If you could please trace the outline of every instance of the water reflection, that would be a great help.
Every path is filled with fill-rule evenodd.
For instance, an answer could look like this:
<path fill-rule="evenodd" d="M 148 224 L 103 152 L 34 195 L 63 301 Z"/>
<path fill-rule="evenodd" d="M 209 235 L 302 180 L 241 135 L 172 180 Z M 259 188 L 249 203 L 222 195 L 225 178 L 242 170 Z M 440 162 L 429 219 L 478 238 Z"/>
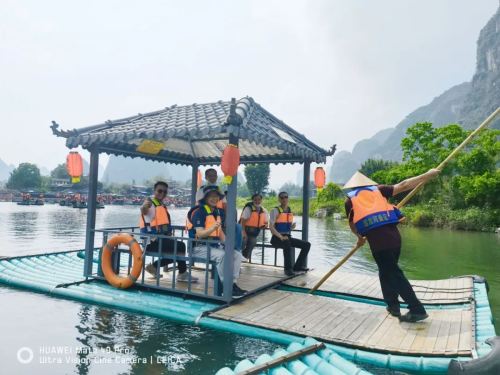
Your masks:
<path fill-rule="evenodd" d="M 13 212 L 9 213 L 6 228 L 10 230 L 12 234 L 25 240 L 34 240 L 37 236 L 39 221 L 39 212 L 31 212 Z"/>
<path fill-rule="evenodd" d="M 257 339 L 248 338 L 220 331 L 215 331 L 192 325 L 174 323 L 167 320 L 107 309 L 97 306 L 83 305 L 78 314 L 80 321 L 77 326 L 77 339 L 83 347 L 89 349 L 77 355 L 81 363 L 76 364 L 76 372 L 80 374 L 95 373 L 166 374 L 174 371 L 188 374 L 214 373 L 225 365 L 233 366 L 244 358 L 256 358 L 265 352 L 271 352 L 282 346 Z"/>
<path fill-rule="evenodd" d="M 55 368 L 33 363 L 31 367 L 24 367 L 29 373 L 47 374 L 76 372 L 80 374 L 125 373 L 133 374 L 178 372 L 193 374 L 215 373 L 222 366 L 233 366 L 244 358 L 256 359 L 260 354 L 272 352 L 278 345 L 266 341 L 169 321 L 165 319 L 146 316 L 58 298 L 0 285 L 0 294 L 2 301 L 2 317 L 0 327 L 4 340 L 0 340 L 0 361 L 3 373 L 15 373 L 19 368 L 15 353 L 22 346 L 83 346 L 95 349 L 122 346 L 129 351 L 120 355 L 128 359 L 153 356 L 157 358 L 180 357 L 181 362 L 136 364 L 118 363 L 105 364 L 82 361 L 76 363 L 59 365 Z M 500 235 L 483 233 L 400 227 L 403 239 L 401 264 L 409 279 L 439 279 L 453 275 L 476 274 L 486 277 L 491 288 L 489 296 L 496 325 L 500 326 Z M 53 205 L 34 207 L 22 207 L 9 203 L 0 203 L 0 235 L 5 245 L 0 255 L 24 255 L 84 248 L 87 211 Z M 327 271 L 340 261 L 352 248 L 356 241 L 345 222 L 328 219 L 311 219 L 309 238 L 312 244 L 309 265 L 314 268 Z M 96 227 L 138 226 L 138 206 L 107 206 L 97 212 Z M 359 250 L 342 266 L 341 271 L 376 274 L 377 268 L 367 245 Z M 184 225 L 187 208 L 169 209 L 174 224 Z M 78 354 L 77 358 L 116 357 L 116 353 L 103 355 L 88 352 Z M 274 249 L 265 249 L 267 263 L 274 263 Z M 255 260 L 260 260 L 260 250 L 256 248 L 253 254 Z M 282 253 L 278 250 L 278 264 L 282 264 Z M 301 217 L 296 217 L 297 227 L 301 228 Z"/>

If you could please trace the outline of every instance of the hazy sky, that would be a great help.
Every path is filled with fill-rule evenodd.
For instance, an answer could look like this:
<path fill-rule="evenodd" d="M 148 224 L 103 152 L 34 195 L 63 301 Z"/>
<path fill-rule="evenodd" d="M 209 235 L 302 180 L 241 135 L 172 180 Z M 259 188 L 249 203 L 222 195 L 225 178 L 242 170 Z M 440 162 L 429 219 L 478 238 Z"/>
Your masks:
<path fill-rule="evenodd" d="M 64 139 L 53 136 L 49 127 L 54 119 L 65 129 L 73 129 L 139 113 L 157 110 L 174 104 L 183 105 L 251 96 L 265 108 L 320 146 L 327 148 L 336 143 L 339 150 L 351 150 L 357 141 L 371 136 L 382 129 L 394 126 L 408 114 L 456 84 L 471 80 L 475 68 L 476 42 L 481 29 L 496 11 L 499 0 L 335 1 L 131 1 L 1 0 L 0 6 L 0 121 L 2 132 L 0 140 L 0 159 L 9 164 L 33 162 L 51 169 L 64 161 L 68 151 Z M 298 167 L 273 168 L 272 186 L 294 178 Z"/>

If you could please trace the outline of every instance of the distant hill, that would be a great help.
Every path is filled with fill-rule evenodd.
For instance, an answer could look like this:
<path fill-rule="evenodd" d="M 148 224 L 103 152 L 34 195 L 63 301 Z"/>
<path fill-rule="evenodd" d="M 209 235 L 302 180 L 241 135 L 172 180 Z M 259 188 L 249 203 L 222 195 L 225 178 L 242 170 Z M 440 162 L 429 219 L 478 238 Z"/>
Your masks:
<path fill-rule="evenodd" d="M 8 165 L 0 159 L 0 181 L 6 181 L 8 180 L 10 176 L 10 172 L 12 172 L 15 168 L 15 166 L 13 165 Z"/>
<path fill-rule="evenodd" d="M 191 179 L 191 168 L 184 166 L 154 162 L 138 158 L 126 158 L 122 156 L 116 156 L 112 155 L 104 172 L 102 178 L 102 182 L 131 183 L 134 179 L 137 184 L 142 184 L 144 180 L 148 180 L 157 175 L 162 174 L 171 180 L 184 181 Z"/>
<path fill-rule="evenodd" d="M 441 127 L 456 122 L 460 110 L 464 104 L 464 101 L 471 88 L 471 84 L 466 82 L 453 87 L 434 99 L 427 105 L 421 107 L 412 112 L 395 127 L 380 131 L 370 138 L 359 141 L 354 147 L 352 153 L 345 151 L 341 151 L 334 156 L 330 170 L 329 180 L 334 182 L 345 183 L 364 162 L 370 158 L 389 160 L 400 161 L 402 157 L 401 146 L 400 148 L 401 141 L 406 135 L 406 130 L 417 122 L 431 122 L 437 127 Z"/>
<path fill-rule="evenodd" d="M 477 60 L 476 71 L 471 82 L 466 82 L 453 87 L 434 99 L 432 102 L 413 111 L 394 128 L 385 129 L 379 132 L 371 138 L 360 141 L 354 147 L 352 153 L 345 151 L 339 152 L 334 156 L 330 170 L 329 181 L 344 182 L 369 158 L 400 161 L 402 157 L 400 144 L 408 128 L 418 122 L 431 122 L 436 127 L 441 127 L 451 123 L 459 123 L 466 129 L 474 129 L 479 125 L 500 106 L 500 87 L 498 83 L 500 78 L 500 8 L 480 32 L 477 44 Z M 489 126 L 500 130 L 500 117 L 496 118 Z"/>
<path fill-rule="evenodd" d="M 472 84 L 458 117 L 458 122 L 466 129 L 474 129 L 479 125 L 492 113 L 500 106 L 500 87 L 499 83 L 500 75 L 500 8 L 481 31 L 477 43 L 477 56 L 476 71 L 472 79 Z M 500 119 L 498 116 L 488 127 L 500 129 Z"/>

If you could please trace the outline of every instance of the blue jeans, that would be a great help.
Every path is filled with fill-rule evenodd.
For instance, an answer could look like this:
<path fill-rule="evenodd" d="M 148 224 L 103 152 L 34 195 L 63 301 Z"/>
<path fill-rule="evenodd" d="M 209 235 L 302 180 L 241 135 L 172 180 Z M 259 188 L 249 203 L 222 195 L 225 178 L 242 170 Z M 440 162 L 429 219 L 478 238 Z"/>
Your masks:
<path fill-rule="evenodd" d="M 235 250 L 241 252 L 242 250 L 242 244 L 243 240 L 242 233 L 242 228 L 240 224 L 239 223 L 235 223 Z"/>

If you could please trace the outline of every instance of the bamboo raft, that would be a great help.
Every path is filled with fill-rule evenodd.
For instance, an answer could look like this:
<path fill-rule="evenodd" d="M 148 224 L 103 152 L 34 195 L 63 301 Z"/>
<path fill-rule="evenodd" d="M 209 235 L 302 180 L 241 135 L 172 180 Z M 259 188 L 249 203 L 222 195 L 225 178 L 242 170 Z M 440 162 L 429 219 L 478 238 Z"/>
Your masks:
<path fill-rule="evenodd" d="M 75 299 L 228 331 L 269 340 L 288 345 L 293 342 L 302 342 L 306 336 L 325 343 L 327 347 L 346 358 L 393 369 L 429 372 L 446 372 L 453 363 L 452 359 L 460 359 L 460 365 L 477 363 L 471 359 L 500 358 L 500 345 L 492 348 L 488 343 L 497 343 L 485 284 L 468 277 L 433 281 L 412 281 L 426 305 L 430 318 L 418 323 L 403 323 L 388 314 L 380 297 L 379 283 L 375 276 L 352 274 L 335 275 L 316 292 L 320 295 L 307 295 L 307 288 L 317 280 L 319 272 L 311 272 L 283 280 L 283 269 L 279 267 L 243 264 L 239 285 L 253 291 L 249 296 L 226 305 L 182 298 L 134 287 L 126 290 L 117 290 L 107 283 L 82 277 L 84 262 L 75 251 L 31 256 L 0 259 L 0 282 L 8 285 L 35 290 L 59 297 Z M 202 276 L 199 283 L 193 283 L 191 287 L 204 289 L 207 281 L 212 289 L 214 280 L 199 269 L 194 272 Z M 144 277 L 149 284 L 170 284 L 174 278 L 171 271 L 158 281 L 149 275 Z M 122 266 L 127 265 L 127 257 L 122 257 Z M 97 272 L 97 263 L 93 263 L 92 273 Z"/>
<path fill-rule="evenodd" d="M 460 277 L 441 280 L 409 280 L 417 296 L 423 304 L 428 305 L 460 304 L 470 302 L 473 297 L 473 277 Z M 382 293 L 379 280 L 377 276 L 368 275 L 353 273 L 348 273 L 337 271 L 326 281 L 321 286 L 318 290 L 320 292 L 327 292 L 338 294 L 383 301 Z M 285 281 L 284 285 L 309 290 L 324 276 L 323 272 L 313 270 L 301 276 Z"/>

